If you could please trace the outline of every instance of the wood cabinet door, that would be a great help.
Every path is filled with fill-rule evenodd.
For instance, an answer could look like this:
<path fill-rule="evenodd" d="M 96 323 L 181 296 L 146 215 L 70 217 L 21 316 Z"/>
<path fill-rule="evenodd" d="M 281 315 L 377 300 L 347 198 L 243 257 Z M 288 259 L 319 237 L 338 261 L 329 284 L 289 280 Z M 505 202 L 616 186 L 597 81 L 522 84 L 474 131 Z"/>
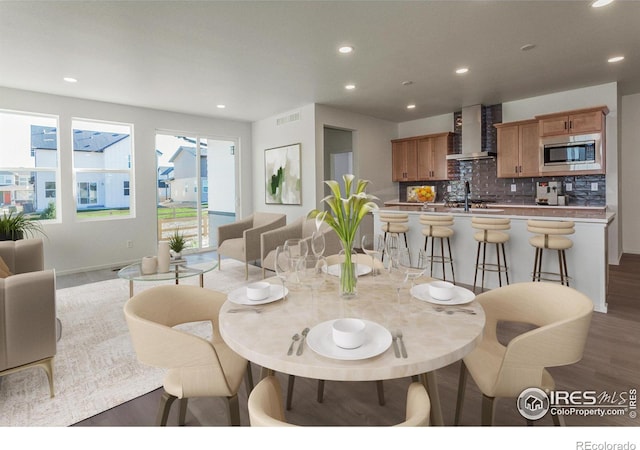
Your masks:
<path fill-rule="evenodd" d="M 511 126 L 503 126 L 497 129 L 497 176 L 500 178 L 505 178 L 518 177 L 520 165 L 519 154 L 519 125 L 513 125 Z"/>
<path fill-rule="evenodd" d="M 406 181 L 418 181 L 417 152 L 417 143 L 415 140 L 405 141 L 406 155 Z"/>
<path fill-rule="evenodd" d="M 432 138 L 432 173 L 431 179 L 438 180 L 448 180 L 448 164 L 446 159 L 450 146 L 450 138 L 448 135 L 438 136 L 439 137 Z"/>
<path fill-rule="evenodd" d="M 569 132 L 569 120 L 568 116 L 561 116 L 552 118 L 541 119 L 539 123 L 540 127 L 540 136 L 550 136 L 566 134 Z"/>
<path fill-rule="evenodd" d="M 600 132 L 602 129 L 602 119 L 603 115 L 601 111 L 594 111 L 592 112 L 582 113 L 569 116 L 569 129 L 571 133 L 583 133 Z"/>
<path fill-rule="evenodd" d="M 431 176 L 433 161 L 432 142 L 433 141 L 429 138 L 417 140 L 417 180 L 427 180 L 431 179 Z"/>
<path fill-rule="evenodd" d="M 404 147 L 403 142 L 393 142 L 392 145 L 392 181 L 405 181 L 406 173 L 406 152 Z"/>
<path fill-rule="evenodd" d="M 519 176 L 524 177 L 531 177 L 540 176 L 540 151 L 538 125 L 537 121 L 532 123 L 519 125 L 519 139 L 520 161 L 520 167 Z"/>

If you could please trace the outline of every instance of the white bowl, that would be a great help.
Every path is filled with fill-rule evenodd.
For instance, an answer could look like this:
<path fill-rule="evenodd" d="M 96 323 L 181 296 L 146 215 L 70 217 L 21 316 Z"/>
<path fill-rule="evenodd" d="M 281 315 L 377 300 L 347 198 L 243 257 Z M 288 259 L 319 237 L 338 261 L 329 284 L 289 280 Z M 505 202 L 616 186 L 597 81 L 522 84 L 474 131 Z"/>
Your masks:
<path fill-rule="evenodd" d="M 266 282 L 254 282 L 256 283 L 249 284 L 246 289 L 246 294 L 248 299 L 256 301 L 262 300 L 266 298 L 270 295 L 270 283 Z"/>
<path fill-rule="evenodd" d="M 429 293 L 431 297 L 435 299 L 444 301 L 449 300 L 453 298 L 455 292 L 453 284 L 445 281 L 434 281 L 429 284 Z"/>
<path fill-rule="evenodd" d="M 354 349 L 359 347 L 364 343 L 365 337 L 365 322 L 359 319 L 352 318 L 336 319 L 332 326 L 332 332 L 334 343 L 339 347 L 346 349 Z"/>

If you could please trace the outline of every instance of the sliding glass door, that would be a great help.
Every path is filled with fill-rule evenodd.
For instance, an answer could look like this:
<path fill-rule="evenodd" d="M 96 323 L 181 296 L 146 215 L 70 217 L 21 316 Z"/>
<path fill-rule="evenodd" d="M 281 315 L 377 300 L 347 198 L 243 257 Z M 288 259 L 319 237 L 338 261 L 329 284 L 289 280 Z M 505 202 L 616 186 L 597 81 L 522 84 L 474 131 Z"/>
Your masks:
<path fill-rule="evenodd" d="M 203 137 L 158 132 L 156 136 L 158 216 L 158 236 L 160 240 L 166 240 L 177 231 L 187 239 L 187 251 L 211 249 L 217 248 L 217 225 L 235 221 L 235 142 Z"/>

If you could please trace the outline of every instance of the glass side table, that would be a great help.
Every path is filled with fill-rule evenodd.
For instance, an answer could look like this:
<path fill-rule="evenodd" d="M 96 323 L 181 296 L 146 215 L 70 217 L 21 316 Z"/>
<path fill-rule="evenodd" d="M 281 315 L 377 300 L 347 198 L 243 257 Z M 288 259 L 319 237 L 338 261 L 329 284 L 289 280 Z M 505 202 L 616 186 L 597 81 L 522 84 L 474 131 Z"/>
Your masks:
<path fill-rule="evenodd" d="M 216 268 L 218 265 L 216 261 L 212 261 L 207 263 L 199 263 L 200 267 L 191 267 L 187 265 L 187 260 L 175 260 L 170 262 L 170 270 L 164 273 L 142 274 L 141 267 L 141 263 L 135 263 L 124 267 L 118 271 L 118 277 L 129 281 L 129 293 L 132 298 L 134 289 L 134 281 L 142 282 L 157 281 L 164 281 L 175 280 L 175 285 L 179 284 L 180 279 L 196 276 L 199 276 L 200 287 L 203 287 L 204 281 L 204 273 L 208 272 Z"/>

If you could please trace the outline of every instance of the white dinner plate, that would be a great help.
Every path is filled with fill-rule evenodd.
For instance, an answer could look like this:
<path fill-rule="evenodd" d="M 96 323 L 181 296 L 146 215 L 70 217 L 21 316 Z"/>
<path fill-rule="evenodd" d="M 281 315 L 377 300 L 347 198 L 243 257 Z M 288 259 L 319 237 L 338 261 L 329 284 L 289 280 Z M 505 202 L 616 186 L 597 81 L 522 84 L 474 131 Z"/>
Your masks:
<path fill-rule="evenodd" d="M 365 343 L 356 349 L 346 349 L 338 347 L 333 341 L 332 330 L 332 325 L 336 318 L 319 324 L 313 327 L 309 332 L 306 339 L 308 346 L 315 352 L 322 356 L 340 360 L 358 360 L 370 358 L 378 355 L 386 351 L 390 346 L 392 341 L 392 337 L 389 331 L 377 323 L 365 320 Z"/>
<path fill-rule="evenodd" d="M 326 272 L 330 275 L 338 277 L 342 276 L 341 275 L 341 264 L 334 264 L 327 267 Z M 368 274 L 373 270 L 370 266 L 363 264 L 357 264 L 356 272 L 358 277 Z"/>
<path fill-rule="evenodd" d="M 475 294 L 469 290 L 458 286 L 454 286 L 454 296 L 449 300 L 439 300 L 431 297 L 429 291 L 429 283 L 426 283 L 413 286 L 410 291 L 412 296 L 420 300 L 440 305 L 459 305 L 469 303 L 474 300 Z"/>
<path fill-rule="evenodd" d="M 228 300 L 235 304 L 248 305 L 259 305 L 273 302 L 281 299 L 288 294 L 288 289 L 284 287 L 284 296 L 283 293 L 283 286 L 272 284 L 270 287 L 270 294 L 267 298 L 260 300 L 252 300 L 247 297 L 246 292 L 246 286 L 231 291 L 228 295 Z"/>

